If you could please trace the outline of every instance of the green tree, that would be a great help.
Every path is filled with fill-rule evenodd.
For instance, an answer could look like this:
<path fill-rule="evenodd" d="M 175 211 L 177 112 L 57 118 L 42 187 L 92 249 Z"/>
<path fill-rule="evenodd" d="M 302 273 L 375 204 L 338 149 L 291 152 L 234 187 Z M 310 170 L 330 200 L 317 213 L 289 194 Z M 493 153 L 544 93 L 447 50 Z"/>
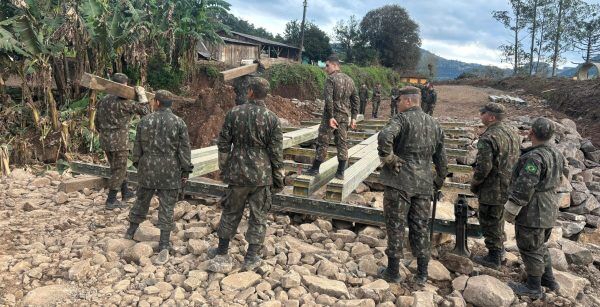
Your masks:
<path fill-rule="evenodd" d="M 524 2 L 521 0 L 508 0 L 511 6 L 511 10 L 495 11 L 492 14 L 494 19 L 505 25 L 503 26 L 513 32 L 514 38 L 512 42 L 501 45 L 500 48 L 504 57 L 502 60 L 506 62 L 512 62 L 513 66 L 513 75 L 516 75 L 523 64 L 527 55 L 524 49 L 519 35 L 521 30 L 526 26 L 526 20 L 524 16 L 525 8 Z"/>
<path fill-rule="evenodd" d="M 590 62 L 592 58 L 600 52 L 600 5 L 596 4 L 589 4 L 583 3 L 581 10 L 582 16 L 575 21 L 573 29 L 574 43 L 574 48 L 582 52 L 583 56 L 582 57 L 585 63 Z"/>
<path fill-rule="evenodd" d="M 370 47 L 377 51 L 378 58 L 384 66 L 393 68 L 398 71 L 411 71 L 415 69 L 419 61 L 421 40 L 419 34 L 419 27 L 410 17 L 405 9 L 397 5 L 387 5 L 382 7 L 368 12 L 362 20 L 360 24 L 360 28 Z"/>
<path fill-rule="evenodd" d="M 574 24 L 580 17 L 583 2 L 579 0 L 553 0 L 550 5 L 551 9 L 550 16 L 550 23 L 547 31 L 545 35 L 545 44 L 543 47 L 545 52 L 549 53 L 549 58 L 552 64 L 552 71 L 551 75 L 555 77 L 558 64 L 564 61 L 563 54 L 567 51 L 571 50 L 573 45 L 573 31 L 572 31 Z"/>
<path fill-rule="evenodd" d="M 306 22 L 305 26 L 304 41 L 304 48 L 303 57 L 307 58 L 311 61 L 325 60 L 333 52 L 330 43 L 330 39 L 327 34 L 312 22 Z M 294 20 L 287 23 L 283 36 L 286 43 L 295 46 L 299 46 L 301 37 L 300 32 L 301 22 Z"/>
<path fill-rule="evenodd" d="M 360 30 L 359 23 L 353 14 L 348 20 L 339 20 L 335 26 L 334 31 L 337 41 L 342 45 L 345 56 L 345 61 L 349 63 L 353 63 L 355 59 L 355 53 L 354 51 L 357 46 L 364 45 L 364 41 L 362 40 Z"/>

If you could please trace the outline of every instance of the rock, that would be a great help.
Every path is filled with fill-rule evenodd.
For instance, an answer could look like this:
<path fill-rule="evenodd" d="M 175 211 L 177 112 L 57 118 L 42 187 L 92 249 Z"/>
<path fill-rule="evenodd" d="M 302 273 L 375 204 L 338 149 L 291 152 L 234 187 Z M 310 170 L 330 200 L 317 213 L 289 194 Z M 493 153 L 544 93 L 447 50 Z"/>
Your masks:
<path fill-rule="evenodd" d="M 556 223 L 560 225 L 562 229 L 562 234 L 564 238 L 568 238 L 582 231 L 586 224 L 586 221 L 578 222 L 565 221 L 557 220 Z"/>
<path fill-rule="evenodd" d="M 375 307 L 375 301 L 371 299 L 356 299 L 352 300 L 340 300 L 336 302 L 333 306 L 336 307 Z"/>
<path fill-rule="evenodd" d="M 230 275 L 226 277 L 221 280 L 221 286 L 223 290 L 237 291 L 245 289 L 252 286 L 258 282 L 261 278 L 261 276 L 253 272 L 248 271 L 246 272 L 242 272 Z"/>
<path fill-rule="evenodd" d="M 360 233 L 358 234 L 365 235 L 381 239 L 382 238 L 386 235 L 385 234 L 379 227 L 368 226 L 358 232 Z"/>
<path fill-rule="evenodd" d="M 36 187 L 40 188 L 44 187 L 49 186 L 51 185 L 51 181 L 49 178 L 43 177 L 39 177 L 33 180 L 32 180 L 30 184 Z"/>
<path fill-rule="evenodd" d="M 309 237 L 314 233 L 320 232 L 320 228 L 316 225 L 311 223 L 304 223 L 306 224 L 301 224 L 299 227 L 299 229 L 303 231 L 307 237 Z"/>
<path fill-rule="evenodd" d="M 553 268 L 562 271 L 566 271 L 569 269 L 567 260 L 563 251 L 559 249 L 555 248 L 550 248 L 548 249 L 552 260 L 552 264 Z"/>
<path fill-rule="evenodd" d="M 351 256 L 355 258 L 358 258 L 368 254 L 371 254 L 372 252 L 370 246 L 367 245 L 359 242 L 354 245 L 351 250 Z"/>
<path fill-rule="evenodd" d="M 361 258 L 358 264 L 358 269 L 363 272 L 370 276 L 377 276 L 379 267 L 373 255 L 369 255 Z"/>
<path fill-rule="evenodd" d="M 412 306 L 413 307 L 433 307 L 438 305 L 434 303 L 433 297 L 433 293 L 432 292 L 424 291 L 417 291 L 413 293 L 414 300 Z"/>
<path fill-rule="evenodd" d="M 468 279 L 466 287 L 463 293 L 463 296 L 466 302 L 478 306 L 510 306 L 513 301 L 515 296 L 511 288 L 509 287 L 503 282 L 489 275 L 480 275 Z"/>
<path fill-rule="evenodd" d="M 188 251 L 194 255 L 201 255 L 205 253 L 210 247 L 208 243 L 204 240 L 190 239 L 187 244 L 187 247 Z"/>
<path fill-rule="evenodd" d="M 396 301 L 396 306 L 412 306 L 412 305 L 414 301 L 414 297 L 410 296 L 399 296 Z"/>
<path fill-rule="evenodd" d="M 338 266 L 333 263 L 332 262 L 325 259 L 321 260 L 317 270 L 317 275 L 328 277 L 333 277 L 337 272 L 338 274 Z"/>
<path fill-rule="evenodd" d="M 565 297 L 572 299 L 576 298 L 579 292 L 583 291 L 586 286 L 590 284 L 589 280 L 579 277 L 567 272 L 558 271 L 554 271 L 555 278 L 559 285 L 560 285 L 560 289 L 558 290 L 558 294 Z"/>
<path fill-rule="evenodd" d="M 91 267 L 89 259 L 87 259 L 78 262 L 72 265 L 68 272 L 68 277 L 70 280 L 77 281 L 81 281 L 87 278 L 91 271 Z"/>
<path fill-rule="evenodd" d="M 203 239 L 213 231 L 208 227 L 193 227 L 184 231 L 184 238 L 189 239 Z"/>
<path fill-rule="evenodd" d="M 451 253 L 446 253 L 440 260 L 447 269 L 458 274 L 470 275 L 473 270 L 473 262 L 468 258 L 464 257 Z"/>
<path fill-rule="evenodd" d="M 322 255 L 327 253 L 329 252 L 321 248 L 316 247 L 311 244 L 309 244 L 291 236 L 286 236 L 282 239 L 290 246 L 291 250 L 300 252 L 303 254 L 318 254 Z"/>
<path fill-rule="evenodd" d="M 332 223 L 329 221 L 323 220 L 321 219 L 317 219 L 314 223 L 320 230 L 325 231 L 331 231 L 333 228 Z"/>
<path fill-rule="evenodd" d="M 453 280 L 452 282 L 452 286 L 455 291 L 464 291 L 467 281 L 469 278 L 469 276 L 463 275 L 461 275 Z"/>
<path fill-rule="evenodd" d="M 123 291 L 127 290 L 131 283 L 132 282 L 128 279 L 125 279 L 118 282 L 118 283 L 113 286 L 113 290 L 116 291 Z"/>
<path fill-rule="evenodd" d="M 337 300 L 337 299 L 328 295 L 323 294 L 319 294 L 315 300 L 316 303 L 325 306 L 333 306 Z"/>
<path fill-rule="evenodd" d="M 593 257 L 591 252 L 583 246 L 575 242 L 568 240 L 563 239 L 558 242 L 561 246 L 564 253 L 566 259 L 569 264 L 580 265 L 585 266 L 593 262 Z"/>
<path fill-rule="evenodd" d="M 452 280 L 450 273 L 443 264 L 436 260 L 429 260 L 428 269 L 428 276 L 431 280 L 440 281 L 448 281 Z M 417 263 L 415 259 L 409 264 L 409 269 L 415 273 L 417 269 Z"/>
<path fill-rule="evenodd" d="M 359 291 L 363 294 L 361 297 L 366 298 L 373 298 L 379 300 L 385 296 L 385 293 L 389 291 L 390 286 L 384 279 L 379 279 L 372 282 L 362 286 Z"/>
<path fill-rule="evenodd" d="M 148 258 L 153 255 L 153 250 L 151 246 L 145 243 L 137 243 L 124 251 L 122 257 L 126 262 L 134 262 L 139 264 L 142 258 Z"/>
<path fill-rule="evenodd" d="M 584 215 L 574 214 L 576 213 L 564 212 L 559 212 L 558 215 L 558 217 L 564 220 L 573 221 L 577 222 L 586 221 L 586 219 Z"/>
<path fill-rule="evenodd" d="M 315 276 L 307 275 L 302 277 L 302 281 L 306 287 L 310 288 L 310 291 L 325 294 L 339 298 L 343 297 L 341 296 L 349 297 L 349 293 L 346 285 L 342 282 L 319 277 Z"/>
<path fill-rule="evenodd" d="M 206 270 L 211 272 L 218 273 L 226 274 L 232 271 L 233 269 L 233 264 L 229 256 L 228 255 L 225 255 L 221 256 L 217 256 L 209 261 Z"/>
<path fill-rule="evenodd" d="M 259 307 L 281 307 L 282 305 L 283 304 L 279 301 L 273 300 L 269 300 L 271 301 L 264 302 L 259 305 Z"/>
<path fill-rule="evenodd" d="M 46 306 L 59 304 L 63 303 L 76 294 L 76 289 L 71 286 L 62 284 L 63 285 L 52 285 L 35 288 L 27 293 L 22 302 L 22 306 Z"/>
<path fill-rule="evenodd" d="M 65 204 L 68 200 L 68 196 L 65 192 L 59 191 L 59 193 L 58 191 L 54 197 L 54 201 L 57 203 L 55 204 Z"/>
<path fill-rule="evenodd" d="M 146 242 L 150 241 L 154 242 L 158 242 L 160 237 L 160 231 L 158 228 L 145 226 L 140 226 L 134 235 L 134 240 L 140 242 Z"/>
<path fill-rule="evenodd" d="M 177 301 L 181 301 L 185 299 L 185 291 L 184 289 L 180 287 L 176 287 L 175 290 L 173 290 L 171 297 L 171 299 L 175 300 L 177 303 Z"/>
<path fill-rule="evenodd" d="M 345 243 L 349 243 L 354 242 L 355 239 L 357 235 L 353 232 L 349 230 L 345 229 L 341 229 L 343 230 L 339 230 L 331 235 L 332 240 L 336 241 L 334 240 L 340 239 Z"/>
<path fill-rule="evenodd" d="M 282 276 L 281 281 L 281 285 L 284 289 L 288 289 L 300 286 L 301 282 L 301 278 L 299 274 L 294 271 L 291 271 Z"/>
<path fill-rule="evenodd" d="M 117 238 L 119 239 L 109 239 L 106 243 L 105 248 L 105 253 L 114 252 L 118 254 L 119 254 L 125 250 L 135 245 L 134 241 L 122 238 Z"/>
<path fill-rule="evenodd" d="M 566 212 L 582 215 L 588 214 L 593 211 L 599 208 L 600 208 L 600 204 L 596 198 L 591 196 L 589 196 L 579 205 L 572 205 L 568 208 L 565 209 Z M 575 190 L 572 194 L 577 192 Z"/>
<path fill-rule="evenodd" d="M 557 193 L 559 196 L 559 207 L 560 209 L 564 208 L 568 208 L 571 204 L 571 197 L 570 193 Z"/>

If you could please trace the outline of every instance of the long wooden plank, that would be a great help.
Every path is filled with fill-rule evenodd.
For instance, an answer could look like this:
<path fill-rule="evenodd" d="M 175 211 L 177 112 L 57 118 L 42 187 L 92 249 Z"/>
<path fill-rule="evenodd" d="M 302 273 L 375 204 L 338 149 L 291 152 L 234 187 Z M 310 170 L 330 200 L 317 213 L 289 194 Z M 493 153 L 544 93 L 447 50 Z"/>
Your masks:
<path fill-rule="evenodd" d="M 377 153 L 377 143 L 373 143 L 361 151 L 362 154 L 360 160 L 355 163 L 346 170 L 344 180 L 334 179 L 327 184 L 326 191 L 326 199 L 328 200 L 341 202 L 356 189 L 360 183 L 366 179 L 380 164 L 379 157 Z"/>
<path fill-rule="evenodd" d="M 96 176 L 80 176 L 80 177 L 69 179 L 64 181 L 59 184 L 58 190 L 67 193 L 84 190 L 84 188 L 93 189 L 100 189 L 105 187 L 108 181 L 104 178 Z"/>
<path fill-rule="evenodd" d="M 249 64 L 251 65 L 246 65 L 227 70 L 220 72 L 222 76 L 224 81 L 226 81 L 234 79 L 238 77 L 250 74 L 256 72 L 259 66 L 258 64 Z"/>
<path fill-rule="evenodd" d="M 126 99 L 135 100 L 137 96 L 133 87 L 119 83 L 97 76 L 88 73 L 84 73 L 80 80 L 80 85 L 91 89 L 105 92 L 109 94 L 115 95 Z M 146 92 L 146 97 L 150 100 L 154 98 L 154 94 L 150 92 Z"/>
<path fill-rule="evenodd" d="M 337 169 L 338 165 L 337 157 L 333 157 L 322 163 L 320 169 L 320 173 L 316 176 L 299 175 L 294 181 L 294 195 L 308 196 L 312 194 L 333 178 Z M 361 150 L 368 146 L 376 146 L 377 142 L 377 135 L 373 135 L 373 136 L 357 145 L 351 147 L 348 151 L 349 159 L 361 152 Z"/>

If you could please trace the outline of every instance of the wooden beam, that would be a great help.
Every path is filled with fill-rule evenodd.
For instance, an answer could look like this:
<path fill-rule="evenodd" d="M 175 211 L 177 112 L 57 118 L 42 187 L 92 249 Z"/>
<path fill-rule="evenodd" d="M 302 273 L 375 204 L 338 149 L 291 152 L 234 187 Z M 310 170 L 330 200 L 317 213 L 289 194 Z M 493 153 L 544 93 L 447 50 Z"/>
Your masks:
<path fill-rule="evenodd" d="M 95 176 L 82 176 L 74 178 L 63 181 L 59 184 L 58 190 L 67 193 L 69 193 L 83 190 L 84 188 L 93 189 L 101 189 L 106 187 L 107 181 L 106 179 L 101 177 Z"/>
<path fill-rule="evenodd" d="M 232 80 L 233 79 L 246 75 L 256 72 L 258 70 L 259 64 L 249 64 L 251 65 L 247 65 L 239 67 L 238 67 L 220 72 L 222 76 L 224 81 Z"/>
<path fill-rule="evenodd" d="M 101 91 L 123 98 L 133 100 L 137 98 L 134 88 L 130 86 L 119 83 L 97 76 L 88 73 L 84 73 L 80 80 L 80 85 L 86 87 L 90 89 Z M 149 101 L 154 98 L 154 94 L 146 91 L 146 95 Z"/>
<path fill-rule="evenodd" d="M 356 189 L 360 183 L 366 179 L 380 164 L 379 157 L 377 153 L 377 142 L 374 142 L 361 151 L 361 155 L 360 160 L 355 163 L 346 170 L 344 180 L 334 179 L 327 184 L 326 193 L 326 199 L 328 200 L 341 202 Z"/>
<path fill-rule="evenodd" d="M 321 164 L 320 173 L 316 176 L 299 175 L 294 181 L 294 195 L 309 196 L 319 189 L 334 177 L 336 171 L 338 166 L 338 161 L 337 157 L 332 157 Z M 364 154 L 362 150 L 370 146 L 374 146 L 375 149 L 377 145 L 377 134 L 352 147 L 348 151 L 348 157 L 361 156 Z"/>

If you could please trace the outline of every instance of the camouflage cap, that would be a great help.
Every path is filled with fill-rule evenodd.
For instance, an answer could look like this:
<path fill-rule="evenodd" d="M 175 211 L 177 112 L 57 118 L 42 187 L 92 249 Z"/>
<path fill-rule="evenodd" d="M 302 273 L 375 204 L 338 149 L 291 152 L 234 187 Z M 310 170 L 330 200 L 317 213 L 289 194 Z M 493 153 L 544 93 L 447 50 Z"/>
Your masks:
<path fill-rule="evenodd" d="M 155 96 L 154 98 L 160 102 L 162 104 L 171 104 L 173 101 L 174 95 L 170 92 L 166 90 L 159 90 L 155 92 Z"/>
<path fill-rule="evenodd" d="M 123 84 L 126 84 L 129 80 L 129 79 L 126 74 L 120 73 L 116 73 L 111 77 L 112 81 Z"/>
<path fill-rule="evenodd" d="M 248 89 L 252 89 L 254 96 L 258 99 L 262 99 L 266 97 L 270 89 L 270 85 L 268 81 L 264 78 L 260 77 L 253 77 L 248 80 Z"/>
<path fill-rule="evenodd" d="M 402 87 L 399 91 L 399 95 L 406 95 L 421 94 L 421 90 L 419 88 L 412 86 L 404 86 L 406 87 Z"/>
<path fill-rule="evenodd" d="M 483 106 L 484 107 L 480 108 L 480 112 L 482 113 L 487 112 L 497 114 L 504 114 L 505 112 L 506 111 L 504 106 L 500 104 L 491 102 L 490 102 Z"/>
<path fill-rule="evenodd" d="M 535 135 L 539 140 L 544 141 L 548 140 L 553 136 L 555 129 L 555 127 L 552 121 L 546 118 L 542 117 L 538 117 L 532 124 L 532 130 Z"/>

